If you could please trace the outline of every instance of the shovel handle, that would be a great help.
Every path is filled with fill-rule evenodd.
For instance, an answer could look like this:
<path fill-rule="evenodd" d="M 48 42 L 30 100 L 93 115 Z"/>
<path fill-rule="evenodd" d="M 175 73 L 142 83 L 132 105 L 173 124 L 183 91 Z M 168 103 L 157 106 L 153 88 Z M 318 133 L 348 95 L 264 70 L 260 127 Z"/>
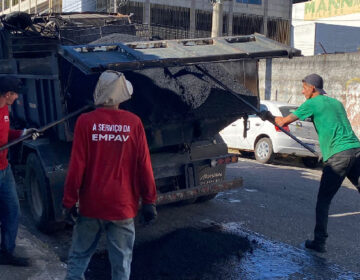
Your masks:
<path fill-rule="evenodd" d="M 89 104 L 71 113 L 60 119 L 50 123 L 38 129 L 38 133 L 42 133 L 48 129 L 53 127 L 87 110 L 94 107 L 94 105 L 93 104 Z M 0 151 L 10 148 L 10 147 L 19 143 L 31 137 L 33 133 L 29 133 L 14 140 L 1 147 L 0 146 Z"/>

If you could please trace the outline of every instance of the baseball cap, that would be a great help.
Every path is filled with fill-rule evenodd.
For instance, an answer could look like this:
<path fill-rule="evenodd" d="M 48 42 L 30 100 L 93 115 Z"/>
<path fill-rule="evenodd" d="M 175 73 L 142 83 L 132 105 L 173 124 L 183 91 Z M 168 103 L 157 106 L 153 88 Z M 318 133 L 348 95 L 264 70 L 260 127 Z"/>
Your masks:
<path fill-rule="evenodd" d="M 317 91 L 322 94 L 326 94 L 326 93 L 323 88 L 323 79 L 320 75 L 316 74 L 311 74 L 307 76 L 301 81 L 314 86 L 316 90 Z"/>
<path fill-rule="evenodd" d="M 7 76 L 5 77 L 0 77 L 0 93 L 5 93 L 10 91 L 17 92 L 18 92 L 22 85 L 21 80 L 15 77 L 11 76 Z"/>

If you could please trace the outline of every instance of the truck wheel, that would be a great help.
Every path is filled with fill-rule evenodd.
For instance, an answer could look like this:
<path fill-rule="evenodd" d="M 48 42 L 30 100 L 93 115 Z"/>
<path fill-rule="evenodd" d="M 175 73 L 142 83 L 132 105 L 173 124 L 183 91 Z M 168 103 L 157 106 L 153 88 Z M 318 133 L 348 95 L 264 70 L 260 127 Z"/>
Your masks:
<path fill-rule="evenodd" d="M 272 160 L 274 155 L 271 141 L 268 137 L 264 137 L 260 139 L 259 139 L 255 146 L 255 156 L 256 160 L 262 163 L 270 163 Z"/>
<path fill-rule="evenodd" d="M 204 202 L 214 199 L 216 197 L 217 193 L 212 194 L 198 197 L 196 201 L 197 202 L 201 203 Z"/>
<path fill-rule="evenodd" d="M 25 188 L 27 200 L 33 218 L 37 227 L 42 231 L 46 233 L 51 233 L 53 230 L 53 219 L 51 201 L 50 197 L 49 186 L 43 170 L 42 166 L 38 157 L 35 153 L 31 153 L 27 158 L 26 167 L 25 184 Z"/>
<path fill-rule="evenodd" d="M 314 157 L 303 157 L 302 160 L 303 163 L 306 167 L 311 168 L 315 168 L 317 167 L 319 163 L 318 162 L 318 158 Z"/>

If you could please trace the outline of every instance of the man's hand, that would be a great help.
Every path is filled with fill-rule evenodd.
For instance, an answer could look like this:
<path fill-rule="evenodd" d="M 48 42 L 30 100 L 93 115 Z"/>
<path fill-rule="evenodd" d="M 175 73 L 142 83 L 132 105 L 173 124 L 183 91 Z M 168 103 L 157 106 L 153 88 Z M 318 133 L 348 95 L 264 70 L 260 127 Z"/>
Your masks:
<path fill-rule="evenodd" d="M 156 220 L 157 216 L 157 213 L 155 204 L 144 204 L 143 203 L 141 212 L 143 221 L 146 224 L 148 224 Z"/>
<path fill-rule="evenodd" d="M 285 118 L 283 117 L 275 117 L 275 123 L 279 126 L 283 127 L 285 124 Z"/>
<path fill-rule="evenodd" d="M 40 132 L 38 129 L 34 128 L 27 128 L 29 129 L 24 129 L 21 136 L 22 136 L 26 135 L 31 134 L 32 139 L 35 140 L 39 137 L 41 133 Z"/>
<path fill-rule="evenodd" d="M 74 225 L 78 216 L 78 210 L 75 204 L 73 207 L 69 208 L 67 208 L 63 206 L 63 209 L 62 214 L 65 222 L 69 224 Z"/>
<path fill-rule="evenodd" d="M 295 115 L 291 113 L 288 116 L 284 117 L 275 117 L 275 122 L 277 125 L 282 127 L 287 125 L 299 119 L 298 118 L 296 115 Z"/>
<path fill-rule="evenodd" d="M 261 119 L 261 120 L 265 121 L 267 120 L 273 123 L 275 120 L 275 118 L 270 111 L 264 110 L 266 111 L 260 111 L 262 112 L 258 113 L 258 115 Z"/>

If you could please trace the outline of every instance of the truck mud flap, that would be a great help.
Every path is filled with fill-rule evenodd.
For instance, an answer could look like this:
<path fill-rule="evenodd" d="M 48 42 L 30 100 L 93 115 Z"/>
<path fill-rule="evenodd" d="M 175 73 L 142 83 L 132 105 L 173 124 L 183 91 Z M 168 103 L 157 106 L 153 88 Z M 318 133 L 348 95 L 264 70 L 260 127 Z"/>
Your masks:
<path fill-rule="evenodd" d="M 226 181 L 220 184 L 218 183 L 206 185 L 185 189 L 164 193 L 157 193 L 157 200 L 156 204 L 161 205 L 175 202 L 192 198 L 203 196 L 220 192 L 236 188 L 241 187 L 243 183 L 243 178 L 238 178 L 231 181 Z"/>

